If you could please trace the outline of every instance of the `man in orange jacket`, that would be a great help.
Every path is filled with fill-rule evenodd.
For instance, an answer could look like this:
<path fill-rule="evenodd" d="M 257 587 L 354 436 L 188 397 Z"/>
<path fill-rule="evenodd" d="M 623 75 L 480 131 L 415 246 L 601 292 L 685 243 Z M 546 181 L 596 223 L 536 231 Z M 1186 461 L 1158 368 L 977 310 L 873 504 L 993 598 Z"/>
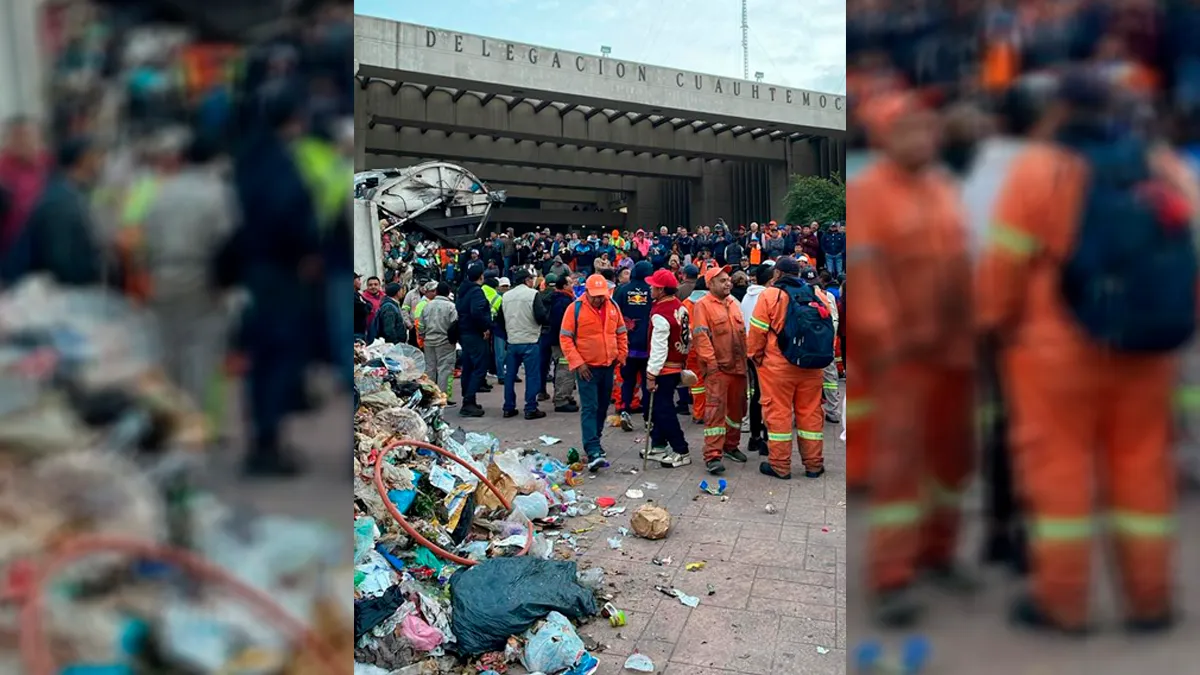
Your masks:
<path fill-rule="evenodd" d="M 920 572 L 955 589 L 969 589 L 969 580 L 955 568 L 961 494 L 970 476 L 973 462 L 974 341 L 970 329 L 970 268 L 963 217 L 955 185 L 937 166 L 937 118 L 910 95 L 881 96 L 865 115 L 873 141 L 882 147 L 882 156 L 849 184 L 847 199 L 855 205 L 855 236 L 851 238 L 846 262 L 856 285 L 856 311 L 847 333 L 854 332 L 855 363 L 863 365 L 875 407 L 875 449 L 870 453 L 868 583 L 877 622 L 892 627 L 915 622 L 921 608 L 912 590 Z M 922 246 L 913 247 L 914 238 L 921 238 Z"/>
<path fill-rule="evenodd" d="M 708 294 L 696 301 L 691 315 L 692 336 L 692 351 L 696 353 L 706 384 L 704 418 L 704 452 L 705 466 L 710 475 L 724 474 L 723 456 L 740 463 L 747 462 L 747 456 L 739 449 L 742 421 L 745 414 L 747 390 L 746 367 L 746 333 L 740 304 L 731 297 L 732 285 L 731 266 L 709 269 L 704 276 Z"/>
<path fill-rule="evenodd" d="M 1073 147 L 1113 147 L 1104 111 L 1110 108 L 1110 94 L 1102 84 L 1082 79 L 1064 84 L 1045 121 L 1055 126 L 1054 143 L 1035 143 L 1015 158 L 997 203 L 989 241 L 977 274 L 977 316 L 981 332 L 999 344 L 1003 389 L 1012 425 L 1010 442 L 1014 480 L 1032 517 L 1028 533 L 1032 578 L 1029 596 L 1018 597 L 1011 618 L 1029 627 L 1077 632 L 1087 628 L 1093 537 L 1100 524 L 1094 514 L 1098 493 L 1115 543 L 1115 559 L 1127 628 L 1139 632 L 1161 631 L 1173 625 L 1176 487 L 1172 440 L 1172 389 L 1178 371 L 1177 352 L 1127 352 L 1105 347 L 1086 332 L 1064 296 L 1064 261 L 1072 259 L 1096 169 Z M 1164 205 L 1175 203 L 1184 233 L 1200 208 L 1196 177 L 1166 147 L 1145 150 L 1151 181 L 1163 190 Z M 1138 219 L 1131 227 L 1155 226 Z M 1096 180 L 1109 180 L 1110 169 Z"/>
<path fill-rule="evenodd" d="M 566 309 L 560 331 L 560 344 L 570 370 L 575 374 L 581 407 L 580 419 L 584 449 L 587 455 L 589 471 L 595 472 L 610 465 L 601 444 L 600 439 L 606 425 L 607 413 L 613 387 L 614 368 L 624 364 L 628 353 L 627 329 L 621 312 L 611 297 L 607 280 L 598 273 L 587 277 L 584 294 Z"/>
<path fill-rule="evenodd" d="M 784 330 L 789 300 L 787 289 L 802 286 L 799 263 L 793 258 L 781 257 L 774 267 L 775 276 L 772 286 L 762 291 L 751 318 L 751 327 L 747 340 L 748 355 L 757 367 L 764 423 L 767 431 L 768 461 L 760 464 L 760 473 L 776 478 L 790 479 L 793 438 L 798 440 L 806 477 L 819 479 L 824 473 L 823 440 L 824 418 L 821 407 L 824 365 L 819 368 L 801 368 L 787 359 L 780 348 L 778 337 Z"/>

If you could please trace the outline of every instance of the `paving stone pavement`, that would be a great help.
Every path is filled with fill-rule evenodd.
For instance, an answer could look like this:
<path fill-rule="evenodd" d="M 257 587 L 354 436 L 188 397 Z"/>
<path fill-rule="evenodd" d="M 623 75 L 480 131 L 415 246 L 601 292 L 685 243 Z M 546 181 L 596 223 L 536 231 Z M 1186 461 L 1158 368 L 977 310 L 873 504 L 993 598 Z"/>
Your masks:
<path fill-rule="evenodd" d="M 1200 584 L 1194 571 L 1200 569 L 1200 503 L 1193 495 L 1185 500 L 1180 514 L 1180 543 L 1176 574 L 1179 585 L 1176 597 L 1184 619 L 1172 633 L 1163 636 L 1135 638 L 1120 632 L 1114 577 L 1099 543 L 1094 554 L 1092 608 L 1097 631 L 1085 640 L 1035 634 L 1011 628 L 1005 621 L 1009 599 L 1022 586 L 1000 570 L 978 568 L 982 519 L 978 490 L 968 496 L 961 559 L 969 568 L 978 571 L 985 583 L 983 593 L 967 599 L 929 591 L 927 615 L 916 633 L 928 637 L 934 649 L 930 675 L 1116 675 L 1200 672 L 1200 646 L 1194 638 L 1200 625 Z M 865 639 L 881 639 L 893 649 L 905 636 L 879 632 L 869 621 L 869 606 L 860 581 L 865 578 L 864 557 L 866 532 L 863 501 L 856 494 L 849 501 L 850 566 L 849 631 L 852 648 Z"/>
<path fill-rule="evenodd" d="M 654 464 L 643 474 L 638 454 L 646 439 L 639 420 L 634 432 L 606 429 L 602 442 L 614 466 L 587 480 L 580 489 L 586 497 L 611 496 L 630 509 L 582 536 L 577 560 L 582 569 L 598 565 L 605 569 L 608 591 L 617 594 L 613 602 L 627 613 L 627 626 L 613 629 L 602 618 L 585 626 L 580 633 L 607 646 L 596 654 L 601 664 L 598 675 L 624 674 L 623 663 L 636 650 L 650 657 L 663 675 L 716 675 L 736 673 L 751 675 L 839 675 L 847 672 L 845 455 L 839 425 L 827 424 L 825 452 L 827 472 L 821 479 L 774 480 L 759 474 L 756 454 L 745 466 L 726 461 L 727 500 L 700 492 L 698 482 L 709 477 L 701 465 L 702 428 L 681 417 L 694 457 L 692 466 L 666 470 Z M 541 405 L 550 414 L 539 420 L 501 418 L 502 388 L 479 397 L 488 414 L 481 418 L 463 418 L 452 412 L 448 420 L 468 430 L 495 433 L 504 448 L 541 446 L 539 435 L 559 437 L 562 443 L 540 449 L 565 461 L 569 447 L 582 447 L 578 414 L 553 413 L 550 402 Z M 673 514 L 672 530 L 661 542 L 625 537 L 619 550 L 611 550 L 606 541 L 629 523 L 629 515 L 637 505 L 650 500 L 663 506 Z M 701 599 L 694 610 L 655 590 L 657 585 L 674 586 Z M 634 500 L 624 496 L 627 489 L 643 489 L 644 499 Z M 688 573 L 686 562 L 706 561 L 704 569 Z M 653 559 L 671 557 L 670 566 L 656 566 Z M 716 594 L 707 596 L 707 584 L 714 586 Z"/>

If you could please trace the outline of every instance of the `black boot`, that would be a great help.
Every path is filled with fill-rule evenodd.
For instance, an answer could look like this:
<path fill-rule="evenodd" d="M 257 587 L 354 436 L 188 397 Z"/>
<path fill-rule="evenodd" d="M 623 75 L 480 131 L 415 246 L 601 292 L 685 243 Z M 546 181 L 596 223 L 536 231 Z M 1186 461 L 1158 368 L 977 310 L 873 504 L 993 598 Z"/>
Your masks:
<path fill-rule="evenodd" d="M 1032 630 L 1044 632 L 1057 633 L 1073 637 L 1085 637 L 1089 632 L 1086 627 L 1074 628 L 1064 627 L 1054 622 L 1037 604 L 1032 597 L 1027 594 L 1022 594 L 1015 599 L 1010 607 L 1009 620 L 1013 625 Z"/>
<path fill-rule="evenodd" d="M 748 444 L 748 450 L 752 453 L 756 452 L 761 456 L 767 456 L 769 453 L 769 449 L 766 440 L 761 438 L 751 438 Z"/>
<path fill-rule="evenodd" d="M 912 588 L 908 586 L 881 592 L 873 599 L 872 615 L 875 621 L 879 626 L 888 629 L 902 629 L 910 627 L 918 621 L 924 609 L 923 605 L 918 601 Z"/>

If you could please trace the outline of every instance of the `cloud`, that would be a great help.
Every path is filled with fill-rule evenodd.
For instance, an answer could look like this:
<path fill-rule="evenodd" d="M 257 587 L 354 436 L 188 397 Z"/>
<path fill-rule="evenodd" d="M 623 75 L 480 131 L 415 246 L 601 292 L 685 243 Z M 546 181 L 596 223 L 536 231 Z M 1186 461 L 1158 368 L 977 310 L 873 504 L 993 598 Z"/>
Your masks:
<path fill-rule="evenodd" d="M 737 78 L 743 76 L 740 3 L 730 0 L 691 0 L 685 4 L 672 0 L 547 0 L 499 5 L 495 0 L 462 0 L 452 3 L 399 3 L 400 8 L 386 0 L 359 0 L 357 10 L 374 15 L 567 50 L 598 54 L 601 45 L 612 47 L 614 58 Z M 784 3 L 777 0 L 748 0 L 750 79 L 758 71 L 765 72 L 764 82 L 842 95 L 846 88 L 845 36 L 846 20 L 845 0 L 804 0 Z"/>

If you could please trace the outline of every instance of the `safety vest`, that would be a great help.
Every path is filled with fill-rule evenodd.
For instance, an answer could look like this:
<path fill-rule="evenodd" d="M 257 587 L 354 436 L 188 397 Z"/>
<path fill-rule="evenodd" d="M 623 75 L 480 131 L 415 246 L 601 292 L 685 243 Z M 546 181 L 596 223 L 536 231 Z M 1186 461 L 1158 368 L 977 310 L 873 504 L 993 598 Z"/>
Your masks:
<path fill-rule="evenodd" d="M 494 319 L 501 306 L 502 297 L 499 292 L 485 283 L 482 288 L 491 308 L 491 316 Z"/>
<path fill-rule="evenodd" d="M 293 156 L 298 170 L 309 191 L 317 214 L 319 227 L 323 230 L 328 229 L 336 220 L 339 215 L 339 211 L 347 206 L 350 192 L 346 188 L 346 177 L 349 171 L 343 159 L 334 146 L 317 138 L 307 137 L 295 141 L 292 145 Z"/>
<path fill-rule="evenodd" d="M 152 291 L 144 257 L 143 226 L 161 186 L 159 178 L 153 175 L 143 175 L 136 179 L 129 187 L 120 206 L 117 240 L 118 253 L 125 271 L 124 290 L 128 296 L 136 300 L 146 300 Z"/>

